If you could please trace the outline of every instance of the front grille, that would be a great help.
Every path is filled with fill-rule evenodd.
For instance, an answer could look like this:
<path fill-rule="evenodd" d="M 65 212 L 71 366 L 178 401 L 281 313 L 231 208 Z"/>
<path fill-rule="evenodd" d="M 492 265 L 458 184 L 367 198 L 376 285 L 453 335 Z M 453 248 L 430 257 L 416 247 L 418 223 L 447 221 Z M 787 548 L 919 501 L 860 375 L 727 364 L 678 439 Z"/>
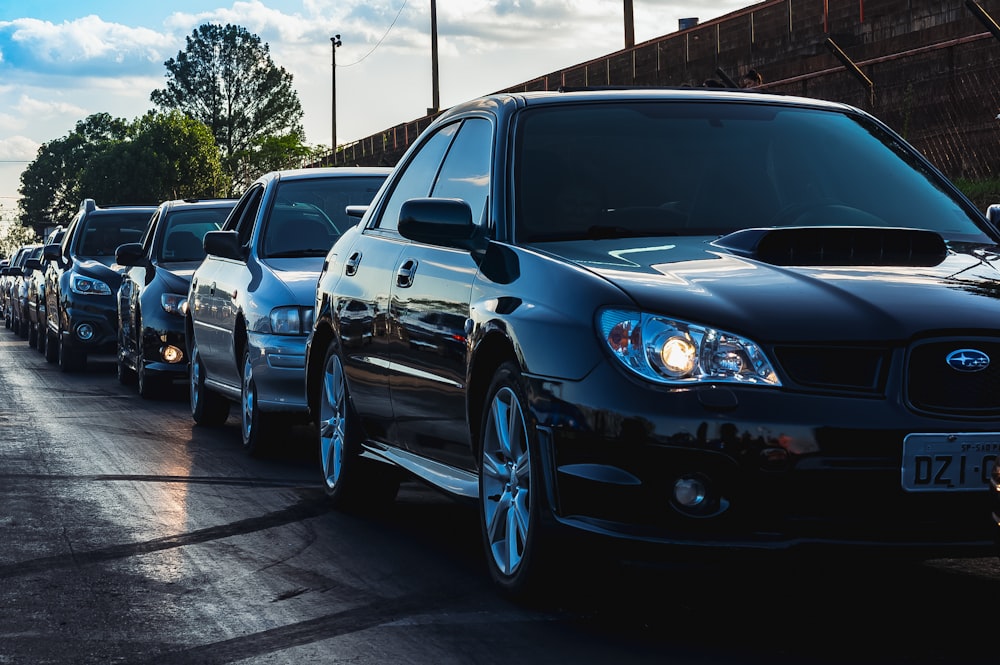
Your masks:
<path fill-rule="evenodd" d="M 913 409 L 930 413 L 971 417 L 1000 417 L 1000 339 L 992 338 L 967 339 L 934 340 L 915 344 L 909 352 L 907 366 L 907 399 Z M 973 372 L 965 372 L 954 369 L 945 361 L 949 354 L 960 349 L 973 349 L 987 354 L 992 361 L 984 370 Z"/>
<path fill-rule="evenodd" d="M 775 355 L 781 367 L 791 380 L 803 386 L 814 388 L 871 393 L 877 393 L 883 390 L 888 365 L 889 351 L 884 348 L 862 347 L 796 347 L 784 346 L 775 349 Z"/>

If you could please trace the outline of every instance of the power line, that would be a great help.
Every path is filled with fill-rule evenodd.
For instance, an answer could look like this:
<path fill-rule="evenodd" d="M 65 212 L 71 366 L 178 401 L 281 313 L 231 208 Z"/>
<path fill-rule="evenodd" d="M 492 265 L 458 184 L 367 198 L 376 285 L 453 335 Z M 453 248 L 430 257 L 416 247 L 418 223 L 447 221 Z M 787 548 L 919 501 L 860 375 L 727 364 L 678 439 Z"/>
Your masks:
<path fill-rule="evenodd" d="M 359 64 L 369 57 L 381 44 L 394 26 L 406 5 L 409 0 L 405 0 L 394 18 L 392 22 L 383 35 L 372 48 L 372 49 L 358 60 L 352 63 L 345 65 L 340 66 L 342 67 L 350 67 Z"/>

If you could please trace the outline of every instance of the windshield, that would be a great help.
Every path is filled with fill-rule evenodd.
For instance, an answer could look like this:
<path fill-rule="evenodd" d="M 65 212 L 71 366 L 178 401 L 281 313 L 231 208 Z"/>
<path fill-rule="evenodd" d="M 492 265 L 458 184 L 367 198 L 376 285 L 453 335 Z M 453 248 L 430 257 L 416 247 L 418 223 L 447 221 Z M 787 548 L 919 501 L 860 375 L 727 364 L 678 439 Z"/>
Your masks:
<path fill-rule="evenodd" d="M 231 205 L 226 207 L 198 207 L 172 211 L 167 218 L 168 223 L 164 232 L 164 241 L 161 245 L 158 261 L 173 262 L 202 261 L 205 257 L 203 238 L 207 232 L 221 229 L 232 207 Z"/>
<path fill-rule="evenodd" d="M 270 258 L 287 258 L 309 256 L 325 256 L 340 235 L 359 220 L 346 214 L 346 207 L 352 205 L 368 205 L 382 183 L 382 177 L 338 176 L 284 181 L 279 183 L 262 239 L 263 255 Z"/>
<path fill-rule="evenodd" d="M 88 258 L 113 257 L 118 246 L 126 243 L 139 242 L 152 214 L 148 212 L 135 213 L 131 212 L 115 212 L 103 214 L 93 214 L 88 217 L 78 235 L 77 247 L 79 256 Z"/>
<path fill-rule="evenodd" d="M 525 242 L 587 238 L 665 235 L 722 235 L 745 228 L 838 225 L 918 228 L 939 231 L 947 240 L 990 241 L 972 214 L 909 150 L 877 126 L 843 113 L 757 103 L 650 102 L 566 105 L 526 110 L 518 126 L 514 180 L 517 237 Z"/>

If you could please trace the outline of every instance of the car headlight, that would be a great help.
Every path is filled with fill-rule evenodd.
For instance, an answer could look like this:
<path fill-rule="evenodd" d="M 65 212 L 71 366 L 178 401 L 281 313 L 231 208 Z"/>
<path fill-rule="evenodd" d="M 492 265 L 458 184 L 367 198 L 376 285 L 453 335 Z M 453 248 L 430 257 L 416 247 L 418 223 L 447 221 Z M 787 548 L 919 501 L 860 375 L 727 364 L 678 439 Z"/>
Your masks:
<path fill-rule="evenodd" d="M 772 386 L 782 385 L 772 365 L 758 345 L 748 339 L 723 331 L 661 316 L 635 311 L 608 309 L 599 313 L 598 322 L 600 335 L 614 357 L 630 370 L 646 379 L 666 384 L 681 385 L 696 383 L 735 383 Z"/>
<path fill-rule="evenodd" d="M 270 313 L 269 318 L 271 333 L 283 335 L 297 335 L 306 334 L 312 329 L 313 315 L 312 308 L 292 306 L 275 307 Z"/>
<path fill-rule="evenodd" d="M 184 317 L 187 296 L 178 294 L 165 293 L 161 295 L 161 306 L 166 313 Z"/>
<path fill-rule="evenodd" d="M 108 285 L 102 281 L 95 279 L 78 275 L 72 275 L 70 282 L 70 288 L 73 293 L 84 295 L 111 295 L 111 291 Z"/>

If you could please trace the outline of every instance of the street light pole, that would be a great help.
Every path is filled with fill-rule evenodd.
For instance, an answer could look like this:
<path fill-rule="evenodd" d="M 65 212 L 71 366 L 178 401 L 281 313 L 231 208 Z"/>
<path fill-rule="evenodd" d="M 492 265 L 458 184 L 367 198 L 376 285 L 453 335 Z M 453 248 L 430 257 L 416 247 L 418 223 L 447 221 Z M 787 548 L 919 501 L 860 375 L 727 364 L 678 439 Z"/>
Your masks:
<path fill-rule="evenodd" d="M 431 20 L 432 80 L 432 108 L 428 109 L 429 116 L 436 113 L 440 110 L 439 87 L 438 58 L 437 24 L 436 5 L 436 0 L 430 0 Z"/>
<path fill-rule="evenodd" d="M 333 164 L 336 164 L 337 137 L 336 126 L 336 49 L 342 44 L 339 33 L 332 37 L 331 36 L 332 52 L 331 83 L 332 83 L 332 104 L 331 109 L 332 113 L 331 130 L 331 148 Z"/>

